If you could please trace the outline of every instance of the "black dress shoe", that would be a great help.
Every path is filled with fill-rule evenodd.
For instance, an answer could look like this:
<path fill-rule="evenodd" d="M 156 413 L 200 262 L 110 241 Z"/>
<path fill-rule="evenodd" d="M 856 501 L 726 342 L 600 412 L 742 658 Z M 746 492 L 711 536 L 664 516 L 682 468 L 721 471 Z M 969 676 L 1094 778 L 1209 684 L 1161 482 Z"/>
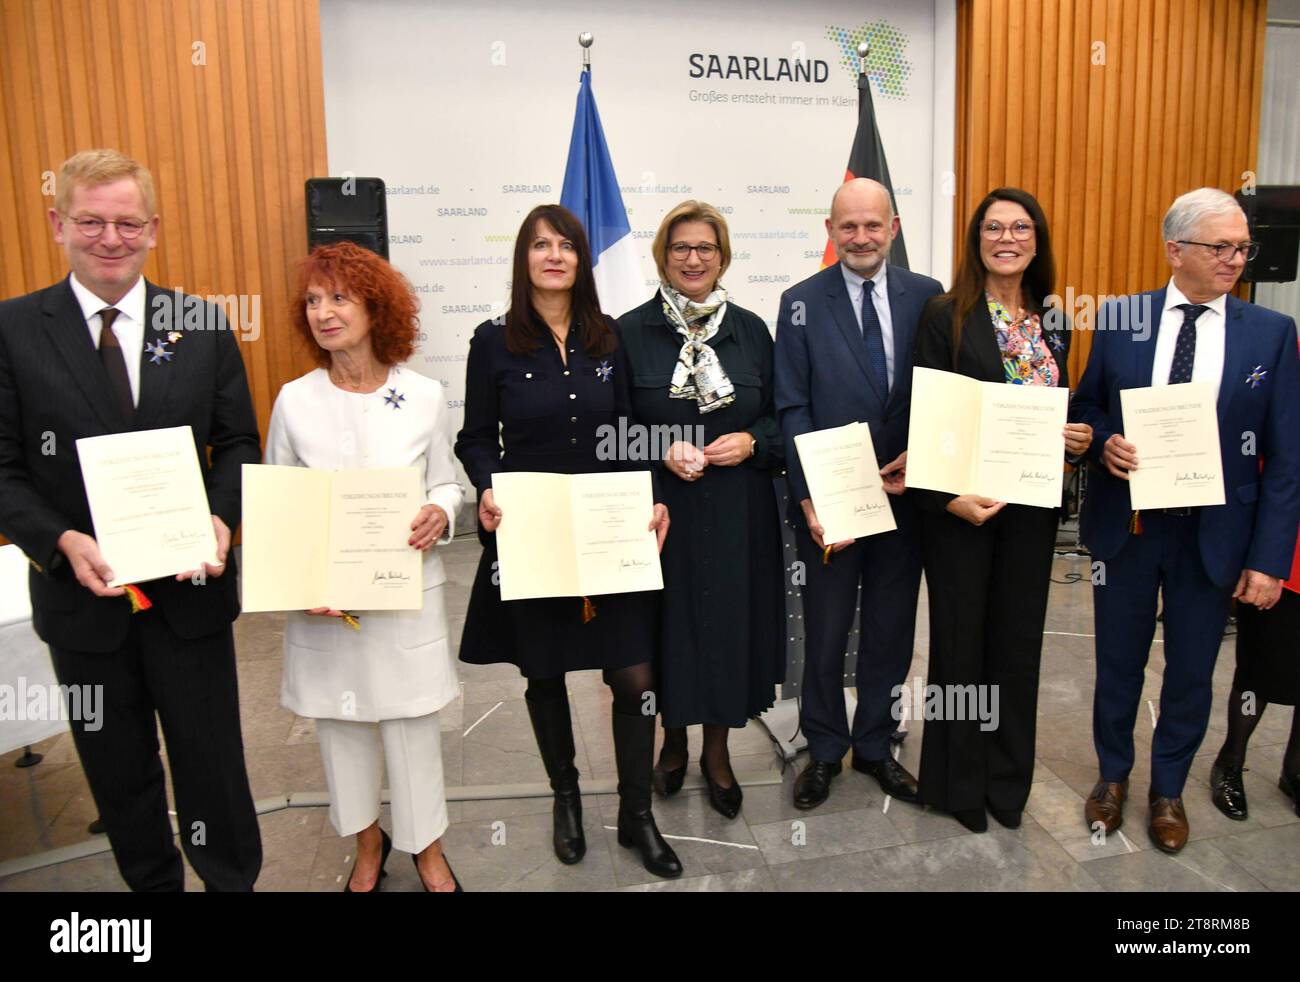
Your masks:
<path fill-rule="evenodd" d="M 451 874 L 455 885 L 453 892 L 464 892 L 463 888 L 455 874 L 444 851 L 443 859 L 447 866 L 448 870 Z M 423 877 L 420 871 L 419 863 L 417 855 L 412 854 L 413 863 L 414 863 L 419 880 L 425 892 L 432 892 L 424 881 Z"/>
<path fill-rule="evenodd" d="M 655 765 L 652 775 L 652 781 L 654 790 L 665 796 L 675 795 L 682 787 L 687 771 L 687 762 L 684 761 L 681 766 L 671 769 L 665 769 L 659 764 Z"/>
<path fill-rule="evenodd" d="M 1014 811 L 1010 811 L 996 808 L 990 804 L 986 804 L 987 812 L 993 816 L 1003 827 L 1010 829 L 1018 829 L 1022 823 L 1022 811 L 1018 810 Z"/>
<path fill-rule="evenodd" d="M 714 781 L 709 773 L 705 760 L 700 758 L 700 768 L 708 786 L 709 800 L 712 807 L 727 819 L 734 819 L 739 813 L 743 799 L 743 793 L 733 774 L 733 783 L 731 787 L 723 788 Z"/>
<path fill-rule="evenodd" d="M 875 761 L 862 760 L 855 755 L 851 761 L 853 769 L 876 778 L 882 789 L 888 794 L 901 801 L 911 803 L 919 803 L 918 780 L 891 756 Z"/>
<path fill-rule="evenodd" d="M 984 809 L 961 809 L 950 812 L 965 828 L 974 833 L 982 833 L 987 831 L 988 827 L 987 816 Z"/>
<path fill-rule="evenodd" d="M 1279 778 L 1279 787 L 1295 804 L 1295 812 L 1300 816 L 1300 773 L 1290 775 L 1282 774 Z"/>
<path fill-rule="evenodd" d="M 1217 759 L 1210 770 L 1210 785 L 1212 802 L 1225 816 L 1233 820 L 1242 821 L 1248 819 L 1248 807 L 1243 782 L 1243 767 L 1221 764 Z"/>
<path fill-rule="evenodd" d="M 793 803 L 796 808 L 807 810 L 818 806 L 828 798 L 831 780 L 842 772 L 842 765 L 839 761 L 835 762 L 811 760 L 795 781 Z"/>
<path fill-rule="evenodd" d="M 383 878 L 387 876 L 385 865 L 392 848 L 392 842 L 387 833 L 381 827 L 382 847 L 380 873 L 371 889 L 367 891 L 353 891 L 350 886 L 351 877 L 356 868 L 355 862 L 343 892 L 378 892 Z"/>

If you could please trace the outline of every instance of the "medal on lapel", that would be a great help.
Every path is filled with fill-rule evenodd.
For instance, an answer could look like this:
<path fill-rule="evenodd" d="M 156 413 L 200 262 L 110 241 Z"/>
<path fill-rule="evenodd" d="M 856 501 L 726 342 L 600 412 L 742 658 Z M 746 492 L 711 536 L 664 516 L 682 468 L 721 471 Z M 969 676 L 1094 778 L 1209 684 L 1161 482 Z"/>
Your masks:
<path fill-rule="evenodd" d="M 145 348 L 151 356 L 149 360 L 153 364 L 161 364 L 165 361 L 169 362 L 175 353 L 167 349 L 165 342 L 159 341 L 151 344 L 146 342 Z"/>
<path fill-rule="evenodd" d="M 396 388 L 389 387 L 388 394 L 384 398 L 385 405 L 390 405 L 395 409 L 400 409 L 402 404 L 406 399 L 405 395 L 397 392 Z"/>
<path fill-rule="evenodd" d="M 1268 370 L 1263 370 L 1261 365 L 1257 365 L 1250 374 L 1246 377 L 1245 381 L 1253 389 L 1258 388 L 1265 379 L 1268 373 Z"/>

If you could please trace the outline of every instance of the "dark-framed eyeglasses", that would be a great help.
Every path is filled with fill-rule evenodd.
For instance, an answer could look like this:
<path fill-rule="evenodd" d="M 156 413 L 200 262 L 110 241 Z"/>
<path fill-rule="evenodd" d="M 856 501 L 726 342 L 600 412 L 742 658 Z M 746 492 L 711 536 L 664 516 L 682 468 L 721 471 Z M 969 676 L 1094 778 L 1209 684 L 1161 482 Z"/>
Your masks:
<path fill-rule="evenodd" d="M 124 239 L 133 239 L 139 237 L 148 223 L 132 219 L 111 221 L 90 217 L 70 218 L 67 220 L 77 226 L 82 235 L 91 239 L 95 239 L 101 236 L 107 225 L 115 225 L 118 235 Z"/>
<path fill-rule="evenodd" d="M 1035 228 L 1033 222 L 1025 220 L 1019 220 L 1006 225 L 995 220 L 987 220 L 980 223 L 980 233 L 985 240 L 995 241 L 1001 239 L 1004 231 L 1010 229 L 1013 240 L 1020 241 L 1025 241 L 1034 235 Z"/>
<path fill-rule="evenodd" d="M 1211 249 L 1217 261 L 1226 262 L 1232 262 L 1238 253 L 1242 254 L 1247 262 L 1256 258 L 1260 250 L 1260 242 L 1251 241 L 1234 245 L 1230 243 L 1208 243 L 1191 240 L 1174 240 L 1179 244 L 1196 245 Z"/>
<path fill-rule="evenodd" d="M 713 259 L 719 252 L 719 248 L 716 244 L 706 243 L 692 245 L 682 242 L 678 242 L 670 245 L 668 249 L 670 256 L 679 261 L 685 261 L 693 250 L 702 261 L 707 262 Z"/>

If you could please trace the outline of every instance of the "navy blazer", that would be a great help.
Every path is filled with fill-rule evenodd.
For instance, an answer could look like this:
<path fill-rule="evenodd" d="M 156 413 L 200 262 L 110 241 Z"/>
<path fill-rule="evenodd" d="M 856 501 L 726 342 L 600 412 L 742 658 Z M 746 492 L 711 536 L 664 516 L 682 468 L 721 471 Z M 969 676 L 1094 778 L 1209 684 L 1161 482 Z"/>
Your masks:
<path fill-rule="evenodd" d="M 857 422 L 867 422 L 880 465 L 890 462 L 907 449 L 913 351 L 916 328 L 927 299 L 942 292 L 941 284 L 932 278 L 890 265 L 886 281 L 894 339 L 894 384 L 887 397 L 871 374 L 865 347 L 840 266 L 837 262 L 783 292 L 777 321 L 774 374 L 775 403 L 786 446 L 790 515 L 802 528 L 804 519 L 799 503 L 810 496 L 793 440 L 799 434 Z"/>
<path fill-rule="evenodd" d="M 1244 568 L 1285 579 L 1290 572 L 1300 514 L 1300 361 L 1293 318 L 1226 296 L 1225 357 L 1217 404 L 1226 504 L 1200 508 L 1199 545 L 1205 572 L 1220 588 L 1234 583 Z M 1070 420 L 1091 424 L 1095 433 L 1089 452 L 1089 484 L 1081 518 L 1081 539 L 1096 559 L 1113 558 L 1127 541 L 1131 510 L 1128 482 L 1111 475 L 1101 460 L 1107 439 L 1124 432 L 1120 390 L 1150 386 L 1166 289 L 1162 289 L 1111 301 L 1099 308 L 1091 355 L 1071 407 Z M 1257 385 L 1248 380 L 1257 372 L 1265 373 Z"/>
<path fill-rule="evenodd" d="M 56 542 L 69 528 L 93 535 L 93 524 L 81 475 L 76 439 L 115 433 L 190 425 L 211 511 L 235 533 L 241 517 L 241 464 L 261 462 L 257 423 L 238 344 L 219 308 L 204 307 L 204 324 L 216 329 L 189 330 L 171 301 L 176 294 L 146 282 L 146 343 L 162 340 L 173 327 L 183 333 L 170 360 L 152 364 L 147 349 L 141 352 L 139 401 L 133 419 L 127 420 L 118 408 L 84 316 L 67 278 L 51 287 L 0 303 L 0 531 L 18 545 L 33 563 L 29 581 L 35 633 L 51 645 L 82 651 L 105 652 L 118 650 L 129 630 L 130 606 L 123 597 L 98 598 L 78 583 Z M 145 592 L 176 635 L 192 640 L 226 627 L 239 614 L 235 553 L 232 547 L 224 574 L 199 585 L 166 577 L 145 585 Z"/>

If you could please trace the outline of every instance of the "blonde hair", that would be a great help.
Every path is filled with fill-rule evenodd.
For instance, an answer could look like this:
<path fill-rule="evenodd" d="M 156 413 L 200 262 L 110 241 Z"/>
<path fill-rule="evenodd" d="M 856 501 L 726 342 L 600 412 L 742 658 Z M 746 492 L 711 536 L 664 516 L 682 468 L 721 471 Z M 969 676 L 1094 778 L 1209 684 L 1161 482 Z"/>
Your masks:
<path fill-rule="evenodd" d="M 71 203 L 73 189 L 79 186 L 92 187 L 128 178 L 134 179 L 141 192 L 147 213 L 146 218 L 152 218 L 156 213 L 156 201 L 153 180 L 150 171 L 137 161 L 114 149 L 92 149 L 75 154 L 63 163 L 57 179 L 55 202 L 55 210 L 65 215 Z"/>
<path fill-rule="evenodd" d="M 673 227 L 680 222 L 697 221 L 710 225 L 714 230 L 720 253 L 719 281 L 729 267 L 731 260 L 731 248 L 726 220 L 716 208 L 704 202 L 691 199 L 682 202 L 667 213 L 662 221 L 652 244 L 652 254 L 661 280 L 667 281 L 668 277 L 666 272 L 669 240 Z"/>

